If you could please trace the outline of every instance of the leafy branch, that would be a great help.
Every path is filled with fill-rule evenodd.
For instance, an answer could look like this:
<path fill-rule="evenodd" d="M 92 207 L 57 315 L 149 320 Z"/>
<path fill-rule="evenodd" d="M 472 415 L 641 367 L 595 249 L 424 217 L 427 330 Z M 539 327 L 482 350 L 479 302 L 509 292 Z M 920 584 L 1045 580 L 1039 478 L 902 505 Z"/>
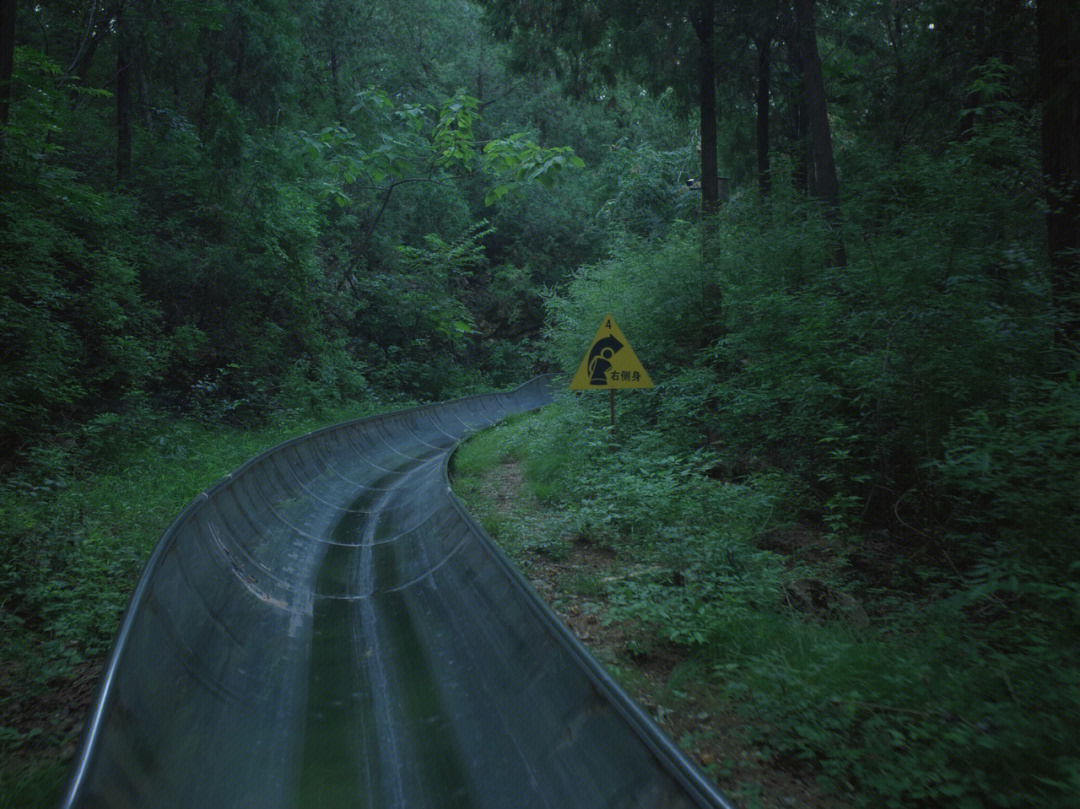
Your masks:
<path fill-rule="evenodd" d="M 396 104 L 385 91 L 369 89 L 357 93 L 357 102 L 350 112 L 365 121 L 366 138 L 342 123 L 326 127 L 316 135 L 300 132 L 300 140 L 312 158 L 321 161 L 327 176 L 320 181 L 319 195 L 344 208 L 354 201 L 349 191 L 361 190 L 374 191 L 381 200 L 374 220 L 377 224 L 395 188 L 406 183 L 446 184 L 479 174 L 490 177 L 495 184 L 484 194 L 485 205 L 492 205 L 517 186 L 537 181 L 547 189 L 554 186 L 565 168 L 584 168 L 584 161 L 569 147 L 542 147 L 522 132 L 482 142 L 476 137 L 476 125 L 481 119 L 481 101 L 460 91 L 438 106 L 407 103 Z"/>

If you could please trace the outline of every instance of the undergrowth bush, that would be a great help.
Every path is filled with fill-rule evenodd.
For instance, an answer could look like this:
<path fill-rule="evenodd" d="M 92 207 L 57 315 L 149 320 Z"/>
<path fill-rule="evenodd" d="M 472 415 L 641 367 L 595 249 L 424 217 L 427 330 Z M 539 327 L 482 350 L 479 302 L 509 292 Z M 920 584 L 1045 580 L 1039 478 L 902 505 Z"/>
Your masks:
<path fill-rule="evenodd" d="M 683 648 L 722 694 L 727 707 L 747 716 L 747 741 L 779 765 L 790 758 L 812 767 L 822 785 L 857 806 L 1069 806 L 1080 760 L 1070 726 L 1080 696 L 1074 631 L 1053 620 L 1041 621 L 1013 610 L 988 628 L 979 612 L 989 595 L 998 600 L 1021 595 L 1000 584 L 988 594 L 972 589 L 930 600 L 902 593 L 869 595 L 872 620 L 858 606 L 815 615 L 793 600 L 792 592 L 810 576 L 843 605 L 853 602 L 850 572 L 757 549 L 752 539 L 782 523 L 803 496 L 794 480 L 780 474 L 750 476 L 738 484 L 712 478 L 713 454 L 673 442 L 641 415 L 622 414 L 614 437 L 604 425 L 605 410 L 596 397 L 567 396 L 543 413 L 496 428 L 480 438 L 471 462 L 485 467 L 507 453 L 518 459 L 531 486 L 555 511 L 541 531 L 531 525 L 520 547 L 558 556 L 558 537 L 568 534 L 613 549 L 632 562 L 629 574 L 594 584 L 605 597 L 605 620 L 637 627 L 630 648 L 647 657 L 651 637 Z M 515 527 L 496 520 L 489 528 L 513 535 Z"/>
<path fill-rule="evenodd" d="M 969 140 L 946 145 L 941 155 L 861 152 L 850 160 L 844 232 L 850 263 L 832 266 L 834 232 L 817 204 L 800 199 L 779 171 L 770 198 L 742 195 L 725 204 L 715 223 L 716 249 L 703 254 L 700 227 L 679 223 L 652 239 L 618 237 L 605 261 L 580 269 L 566 288 L 549 297 L 548 355 L 571 372 L 604 313 L 613 314 L 657 384 L 656 390 L 620 398 L 617 441 L 548 438 L 548 485 L 590 539 L 632 549 L 645 572 L 608 587 L 612 618 L 634 619 L 704 659 L 734 705 L 753 718 L 762 750 L 812 764 L 822 783 L 857 806 L 1064 807 L 1075 801 L 1080 749 L 1066 719 L 1080 713 L 1080 548 L 1080 398 L 1075 350 L 1056 342 L 1045 260 L 1035 144 L 1025 127 L 1002 120 L 980 123 Z M 751 544 L 778 512 L 779 528 L 797 521 L 829 548 L 826 562 L 781 561 Z M 859 596 L 869 614 L 809 615 L 790 595 L 792 587 L 811 578 L 842 601 Z M 589 413 L 593 432 L 604 415 L 598 401 L 563 404 Z M 580 441 L 571 460 L 565 445 Z"/>
<path fill-rule="evenodd" d="M 605 314 L 610 313 L 621 326 L 638 357 L 650 372 L 687 365 L 703 344 L 708 325 L 709 277 L 702 265 L 699 230 L 686 223 L 677 223 L 668 237 L 657 245 L 633 236 L 619 236 L 613 245 L 611 257 L 595 265 L 580 268 L 564 291 L 547 296 L 547 353 L 559 369 L 574 370 Z"/>

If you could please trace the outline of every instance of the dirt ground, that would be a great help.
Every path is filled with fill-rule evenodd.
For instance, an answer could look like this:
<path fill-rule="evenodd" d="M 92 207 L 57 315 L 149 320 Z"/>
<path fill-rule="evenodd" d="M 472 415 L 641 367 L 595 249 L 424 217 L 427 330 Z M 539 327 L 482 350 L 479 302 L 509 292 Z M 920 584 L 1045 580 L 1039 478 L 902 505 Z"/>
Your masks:
<path fill-rule="evenodd" d="M 35 684 L 31 674 L 15 667 L 0 667 L 0 728 L 19 734 L 19 740 L 6 740 L 10 746 L 5 767 L 16 767 L 27 762 L 69 761 L 75 754 L 84 722 L 94 698 L 104 659 L 95 659 L 77 664 L 70 676 L 55 679 L 45 684 Z"/>

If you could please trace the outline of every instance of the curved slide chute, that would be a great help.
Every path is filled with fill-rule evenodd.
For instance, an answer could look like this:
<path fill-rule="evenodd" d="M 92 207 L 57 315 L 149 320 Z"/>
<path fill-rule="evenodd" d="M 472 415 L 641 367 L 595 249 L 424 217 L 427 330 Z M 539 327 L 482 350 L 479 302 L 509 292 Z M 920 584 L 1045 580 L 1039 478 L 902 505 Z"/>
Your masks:
<path fill-rule="evenodd" d="M 132 597 L 87 724 L 62 808 L 140 809 L 461 808 L 728 807 L 705 778 L 634 704 L 566 629 L 450 493 L 445 469 L 453 447 L 472 432 L 551 401 L 551 378 L 540 377 L 510 393 L 486 394 L 335 425 L 286 442 L 255 457 L 194 500 L 157 543 Z"/>

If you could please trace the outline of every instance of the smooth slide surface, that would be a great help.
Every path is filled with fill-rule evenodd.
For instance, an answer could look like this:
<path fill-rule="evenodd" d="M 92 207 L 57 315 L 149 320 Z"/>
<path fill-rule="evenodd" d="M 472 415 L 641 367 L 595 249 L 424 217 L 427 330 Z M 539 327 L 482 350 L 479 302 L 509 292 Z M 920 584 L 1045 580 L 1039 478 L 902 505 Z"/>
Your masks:
<path fill-rule="evenodd" d="M 552 614 L 448 490 L 446 465 L 453 448 L 470 433 L 551 401 L 550 378 L 540 377 L 511 393 L 487 394 L 341 424 L 284 443 L 254 458 L 193 501 L 161 539 L 148 562 L 128 608 L 91 713 L 63 807 L 189 807 L 203 809 L 535 807 L 554 809 L 617 807 L 727 807 L 708 782 L 617 686 Z"/>

